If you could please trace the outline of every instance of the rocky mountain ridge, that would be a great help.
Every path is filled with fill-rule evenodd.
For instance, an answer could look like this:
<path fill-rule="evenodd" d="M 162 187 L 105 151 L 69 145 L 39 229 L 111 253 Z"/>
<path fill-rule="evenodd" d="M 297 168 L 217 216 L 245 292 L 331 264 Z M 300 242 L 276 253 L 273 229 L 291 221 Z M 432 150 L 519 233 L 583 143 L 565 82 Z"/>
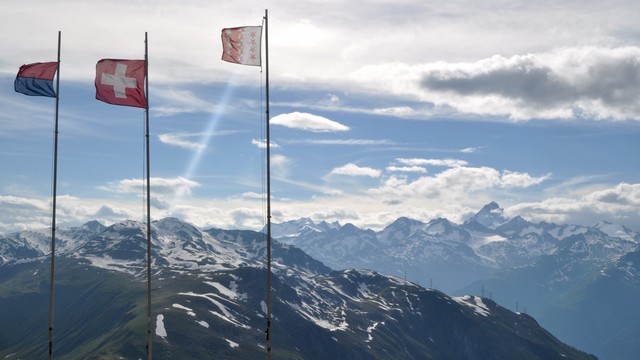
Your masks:
<path fill-rule="evenodd" d="M 279 359 L 325 359 L 331 357 L 346 359 L 513 359 L 595 359 L 559 341 L 528 315 L 507 310 L 489 299 L 476 296 L 452 296 L 374 271 L 349 269 L 334 271 L 296 247 L 273 241 L 273 356 Z M 152 224 L 154 356 L 160 358 L 199 359 L 203 358 L 236 359 L 265 358 L 265 234 L 251 231 L 210 229 L 205 231 L 176 219 L 161 219 Z M 69 359 L 136 359 L 145 357 L 145 225 L 137 222 L 127 221 L 105 227 L 93 222 L 77 228 L 59 230 L 56 279 L 56 315 L 54 355 Z M 46 356 L 48 278 L 47 233 L 34 231 L 0 236 L 0 318 L 0 356 L 7 358 L 41 358 Z M 347 227 L 356 234 L 360 232 L 353 227 Z"/>
<path fill-rule="evenodd" d="M 358 228 L 351 224 L 325 223 L 316 224 L 308 218 L 272 225 L 272 236 L 282 242 L 294 245 L 333 268 L 338 269 L 347 267 L 366 268 L 401 277 L 423 284 L 430 280 L 436 283 L 444 292 L 454 292 L 497 271 L 533 263 L 540 257 L 570 251 L 576 254 L 581 251 L 589 252 L 591 260 L 605 264 L 613 262 L 628 252 L 637 248 L 640 243 L 640 234 L 621 226 L 605 222 L 601 222 L 589 227 L 576 225 L 559 225 L 546 222 L 532 223 L 519 216 L 509 219 L 503 215 L 503 211 L 497 203 L 493 202 L 486 205 L 477 213 L 462 224 L 456 224 L 444 218 L 433 219 L 427 223 L 405 217 L 398 219 L 380 231 Z"/>
<path fill-rule="evenodd" d="M 623 226 L 607 222 L 601 222 L 588 226 L 543 222 L 533 223 L 519 216 L 507 218 L 497 203 L 491 202 L 461 225 L 442 218 L 424 222 L 408 218 L 400 218 L 380 231 L 360 230 L 351 225 L 332 224 L 331 230 L 324 230 L 307 220 L 304 227 L 316 231 L 297 232 L 290 222 L 283 227 L 289 232 L 279 240 L 299 247 L 312 256 L 337 269 L 348 267 L 367 268 L 440 289 L 447 293 L 456 295 L 473 294 L 490 297 L 498 303 L 515 311 L 525 310 L 562 339 L 594 353 L 604 360 L 634 359 L 639 347 L 633 338 L 640 335 L 640 314 L 631 303 L 624 302 L 621 298 L 634 299 L 640 296 L 640 262 L 636 261 L 640 246 L 640 234 Z M 283 234 L 278 224 L 275 234 Z M 345 226 L 349 231 L 340 231 Z"/>

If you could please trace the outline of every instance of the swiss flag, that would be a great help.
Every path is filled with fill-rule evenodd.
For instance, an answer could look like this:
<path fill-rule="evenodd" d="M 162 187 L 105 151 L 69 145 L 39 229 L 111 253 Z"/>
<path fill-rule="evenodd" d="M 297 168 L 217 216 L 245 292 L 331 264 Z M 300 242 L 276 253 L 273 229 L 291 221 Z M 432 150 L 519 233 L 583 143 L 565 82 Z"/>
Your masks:
<path fill-rule="evenodd" d="M 145 67 L 145 60 L 101 59 L 96 66 L 96 76 L 95 80 L 96 94 L 96 99 L 109 104 L 144 108 L 148 107 L 144 91 Z"/>

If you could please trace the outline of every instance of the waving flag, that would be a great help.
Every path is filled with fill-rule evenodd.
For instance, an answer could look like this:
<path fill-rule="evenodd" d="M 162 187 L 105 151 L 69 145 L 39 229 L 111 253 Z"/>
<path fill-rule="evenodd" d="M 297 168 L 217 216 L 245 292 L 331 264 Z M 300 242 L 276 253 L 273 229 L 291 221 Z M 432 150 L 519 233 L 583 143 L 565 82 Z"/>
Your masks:
<path fill-rule="evenodd" d="M 56 97 L 56 95 L 53 84 L 53 80 L 57 71 L 58 66 L 58 62 L 46 62 L 42 63 L 35 63 L 23 65 L 20 67 L 14 83 L 14 88 L 16 92 L 31 96 L 37 96 Z"/>
<path fill-rule="evenodd" d="M 223 49 L 222 60 L 230 62 L 244 65 L 261 66 L 261 42 L 262 26 L 248 26 L 246 27 L 226 28 L 222 30 L 222 43 Z"/>
<path fill-rule="evenodd" d="M 95 80 L 96 94 L 96 99 L 109 104 L 135 107 L 146 108 L 147 103 L 144 90 L 145 66 L 145 60 L 102 59 L 96 64 L 96 76 Z"/>

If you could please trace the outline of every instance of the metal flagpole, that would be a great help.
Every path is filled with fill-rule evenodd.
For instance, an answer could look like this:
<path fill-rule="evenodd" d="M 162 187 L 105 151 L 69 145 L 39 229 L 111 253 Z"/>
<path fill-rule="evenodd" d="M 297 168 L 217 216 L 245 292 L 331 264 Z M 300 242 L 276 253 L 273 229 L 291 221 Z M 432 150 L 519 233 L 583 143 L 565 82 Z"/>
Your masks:
<path fill-rule="evenodd" d="M 48 349 L 49 359 L 53 360 L 53 335 L 54 313 L 54 284 L 55 262 L 55 240 L 56 218 L 57 182 L 57 168 L 58 146 L 58 132 L 59 96 L 60 64 L 61 40 L 61 31 L 58 31 L 58 38 L 57 65 L 56 73 L 57 71 L 56 90 L 54 136 L 53 173 L 52 196 L 52 216 L 51 239 L 50 281 L 49 321 Z"/>
<path fill-rule="evenodd" d="M 267 359 L 271 359 L 271 321 L 272 317 L 271 280 L 271 195 L 270 172 L 270 128 L 269 123 L 270 119 L 269 106 L 269 80 L 268 25 L 268 11 L 266 8 L 264 17 L 265 23 L 265 44 L 266 78 L 266 157 L 267 169 L 266 167 L 267 177 L 267 324 L 266 329 L 267 351 Z"/>
<path fill-rule="evenodd" d="M 147 32 L 145 32 L 145 98 L 146 102 L 145 113 L 146 113 L 145 126 L 146 154 L 146 182 L 147 186 L 146 191 L 147 233 L 147 359 L 152 360 L 152 338 L 151 325 L 152 327 L 151 312 L 151 231 L 150 208 L 150 172 L 149 119 L 149 101 L 148 90 L 149 86 L 148 73 L 148 41 Z"/>

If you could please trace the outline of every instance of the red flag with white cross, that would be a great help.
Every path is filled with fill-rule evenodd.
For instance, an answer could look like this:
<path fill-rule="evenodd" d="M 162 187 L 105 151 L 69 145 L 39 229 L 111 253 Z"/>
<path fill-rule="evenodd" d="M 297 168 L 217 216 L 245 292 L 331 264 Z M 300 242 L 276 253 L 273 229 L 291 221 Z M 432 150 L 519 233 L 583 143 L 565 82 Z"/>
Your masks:
<path fill-rule="evenodd" d="M 147 103 L 144 90 L 145 66 L 145 60 L 102 59 L 96 64 L 96 76 L 95 80 L 96 94 L 96 99 L 109 104 L 135 107 L 146 108 Z"/>

